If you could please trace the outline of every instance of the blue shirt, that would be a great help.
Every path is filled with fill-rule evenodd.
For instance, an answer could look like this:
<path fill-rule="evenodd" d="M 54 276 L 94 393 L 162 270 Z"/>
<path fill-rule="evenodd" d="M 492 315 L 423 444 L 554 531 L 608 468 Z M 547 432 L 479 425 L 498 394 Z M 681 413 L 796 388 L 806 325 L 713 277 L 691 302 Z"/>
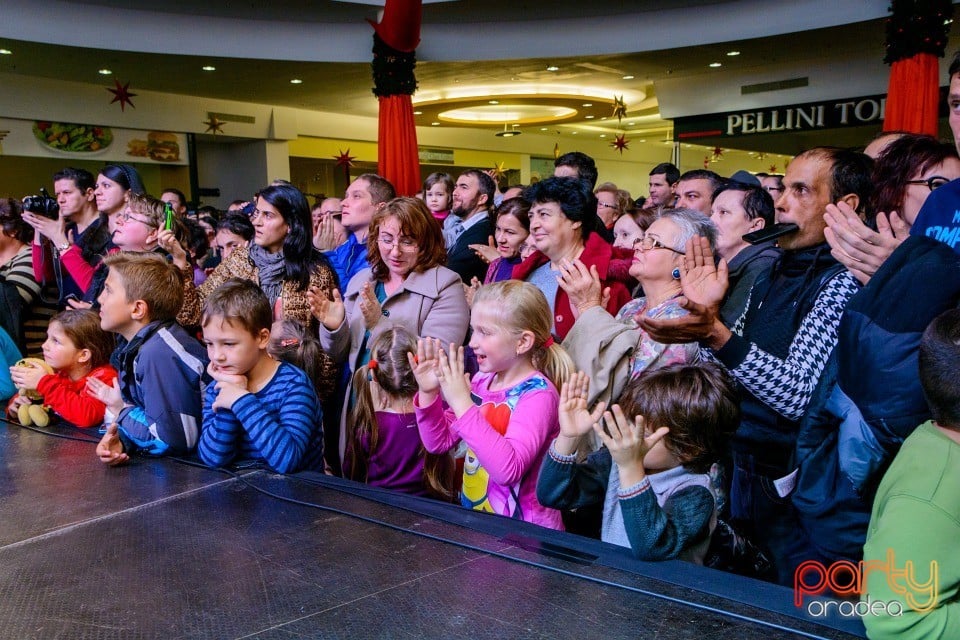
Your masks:
<path fill-rule="evenodd" d="M 362 270 L 370 266 L 367 259 L 367 245 L 358 241 L 355 234 L 351 233 L 346 241 L 334 250 L 324 252 L 338 276 L 339 284 L 342 291 L 352 277 Z"/>
<path fill-rule="evenodd" d="M 931 237 L 949 246 L 960 254 L 960 179 L 956 179 L 931 192 L 927 198 L 911 228 L 911 235 L 919 235 Z"/>

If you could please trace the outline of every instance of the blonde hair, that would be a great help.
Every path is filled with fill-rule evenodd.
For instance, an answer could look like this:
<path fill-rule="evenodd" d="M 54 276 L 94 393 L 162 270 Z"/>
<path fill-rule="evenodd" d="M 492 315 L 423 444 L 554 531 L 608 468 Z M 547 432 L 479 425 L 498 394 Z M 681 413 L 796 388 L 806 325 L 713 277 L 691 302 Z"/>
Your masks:
<path fill-rule="evenodd" d="M 149 321 L 164 321 L 175 320 L 183 304 L 184 292 L 180 274 L 177 268 L 155 253 L 121 252 L 106 256 L 103 260 L 103 264 L 120 279 L 127 302 L 144 301 L 148 308 Z"/>
<path fill-rule="evenodd" d="M 575 370 L 573 361 L 560 344 L 555 342 L 551 333 L 552 317 L 548 303 L 542 291 L 530 283 L 516 280 L 506 280 L 482 286 L 475 294 L 473 308 L 477 309 L 485 305 L 491 309 L 495 309 L 503 327 L 512 332 L 531 331 L 534 336 L 534 346 L 530 352 L 532 365 L 543 374 L 559 389 Z"/>

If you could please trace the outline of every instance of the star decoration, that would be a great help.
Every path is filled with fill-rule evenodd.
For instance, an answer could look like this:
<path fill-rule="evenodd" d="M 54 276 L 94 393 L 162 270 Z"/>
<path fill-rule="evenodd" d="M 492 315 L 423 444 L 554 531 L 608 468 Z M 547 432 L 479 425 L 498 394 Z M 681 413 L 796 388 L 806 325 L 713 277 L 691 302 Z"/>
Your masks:
<path fill-rule="evenodd" d="M 122 85 L 118 79 L 115 79 L 115 88 L 107 88 L 106 90 L 114 94 L 114 98 L 112 99 L 110 105 L 116 102 L 120 102 L 121 110 L 125 112 L 125 104 L 130 104 L 131 108 L 136 108 L 131 99 L 131 98 L 138 95 L 129 91 L 129 82 Z"/>
<path fill-rule="evenodd" d="M 495 182 L 499 183 L 506 173 L 505 163 L 503 162 L 495 163 L 495 164 L 491 171 L 492 173 L 491 177 L 493 178 Z"/>
<path fill-rule="evenodd" d="M 625 134 L 620 134 L 616 136 L 615 140 L 610 143 L 611 147 L 617 149 L 622 156 L 624 150 L 628 150 L 629 140 L 625 138 Z"/>
<path fill-rule="evenodd" d="M 626 115 L 627 111 L 624 100 L 623 96 L 618 96 L 620 97 L 615 96 L 614 104 L 613 117 L 617 118 L 619 123 L 622 119 Z"/>
<path fill-rule="evenodd" d="M 209 119 L 203 122 L 207 127 L 205 133 L 211 133 L 214 135 L 224 133 L 222 127 L 226 123 L 213 114 L 209 114 Z"/>
<path fill-rule="evenodd" d="M 777 167 L 774 163 L 774 165 L 771 165 L 768 170 L 771 173 L 777 173 Z"/>
<path fill-rule="evenodd" d="M 757 160 L 762 161 L 765 159 L 766 155 L 766 153 L 764 152 L 759 152 L 756 157 L 757 157 Z"/>
<path fill-rule="evenodd" d="M 708 168 L 711 161 L 710 156 L 704 156 L 703 165 L 704 169 Z"/>
<path fill-rule="evenodd" d="M 344 176 L 347 183 L 350 183 L 350 168 L 354 166 L 352 161 L 356 158 L 350 155 L 350 149 L 348 148 L 346 152 L 339 150 L 339 155 L 332 157 L 337 161 L 336 165 L 343 168 Z"/>
<path fill-rule="evenodd" d="M 553 153 L 554 159 L 558 159 L 560 155 L 560 152 L 559 143 L 555 143 L 554 150 L 553 148 Z"/>
<path fill-rule="evenodd" d="M 712 149 L 712 156 L 714 161 L 719 160 L 723 155 L 724 151 L 721 147 L 717 146 Z"/>

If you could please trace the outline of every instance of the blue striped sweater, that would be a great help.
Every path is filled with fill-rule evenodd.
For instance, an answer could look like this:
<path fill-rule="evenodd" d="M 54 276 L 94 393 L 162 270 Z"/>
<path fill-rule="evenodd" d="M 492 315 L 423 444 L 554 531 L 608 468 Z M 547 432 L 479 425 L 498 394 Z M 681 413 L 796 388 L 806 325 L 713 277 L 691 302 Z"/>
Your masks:
<path fill-rule="evenodd" d="M 223 409 L 213 412 L 212 405 L 218 394 L 215 383 L 208 386 L 203 407 L 203 422 L 198 447 L 199 456 L 205 464 L 216 467 L 239 461 L 261 461 L 277 473 L 286 473 L 306 469 L 322 469 L 323 437 L 321 419 L 322 413 L 313 385 L 304 371 L 283 361 L 269 383 L 257 392 L 244 395 L 235 402 L 231 410 Z"/>

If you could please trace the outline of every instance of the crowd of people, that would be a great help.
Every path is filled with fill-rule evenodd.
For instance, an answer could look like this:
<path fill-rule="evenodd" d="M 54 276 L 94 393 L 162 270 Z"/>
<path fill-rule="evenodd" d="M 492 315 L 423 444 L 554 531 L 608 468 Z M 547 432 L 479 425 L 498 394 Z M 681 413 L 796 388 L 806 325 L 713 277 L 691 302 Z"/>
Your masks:
<path fill-rule="evenodd" d="M 960 527 L 955 485 L 960 469 L 960 262 L 945 221 L 956 219 L 957 199 L 931 197 L 960 184 L 958 149 L 928 136 L 896 132 L 878 137 L 865 151 L 820 146 L 798 154 L 782 176 L 738 172 L 727 179 L 705 169 L 682 173 L 666 162 L 651 171 L 645 200 L 599 179 L 594 160 L 576 151 L 557 158 L 555 175 L 528 186 L 501 186 L 483 169 L 428 176 L 418 197 L 397 197 L 390 182 L 372 173 L 357 176 L 341 198 L 320 198 L 313 208 L 294 185 L 278 180 L 225 212 L 188 212 L 185 196 L 174 188 L 150 197 L 133 166 L 109 164 L 96 176 L 70 167 L 52 176 L 59 213 L 0 199 L 0 349 L 7 361 L 0 383 L 10 421 L 22 421 L 42 406 L 77 427 L 102 429 L 97 455 L 106 465 L 124 464 L 133 456 L 194 455 L 209 466 L 258 463 L 278 473 L 317 469 L 365 483 L 602 539 L 647 560 L 682 559 L 791 585 L 802 563 L 897 559 L 939 565 L 937 605 L 906 619 L 870 618 L 868 628 L 879 636 L 928 637 L 958 626 L 960 567 L 946 546 Z M 901 593 L 874 575 L 866 589 L 892 598 Z M 960 95 L 960 60 L 951 67 L 951 92 Z M 960 140 L 960 111 L 951 108 L 950 122 Z"/>

